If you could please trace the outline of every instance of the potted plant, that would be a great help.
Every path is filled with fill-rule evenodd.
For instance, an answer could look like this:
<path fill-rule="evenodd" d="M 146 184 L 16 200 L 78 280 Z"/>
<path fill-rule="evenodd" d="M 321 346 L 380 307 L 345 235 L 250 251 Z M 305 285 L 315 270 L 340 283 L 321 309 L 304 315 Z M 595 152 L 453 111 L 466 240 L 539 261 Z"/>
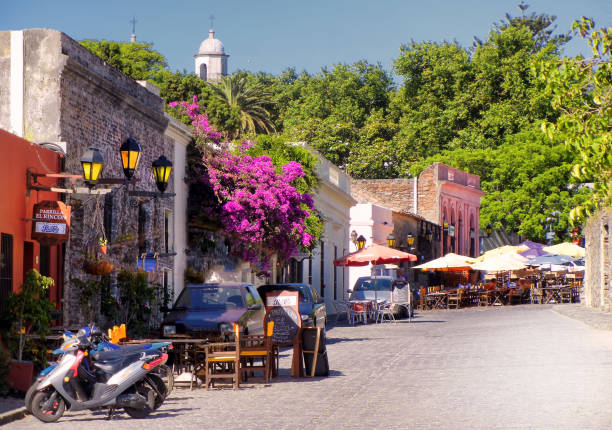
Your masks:
<path fill-rule="evenodd" d="M 107 247 L 108 243 L 107 239 L 100 237 L 98 243 L 100 252 L 106 255 L 107 251 Z"/>
<path fill-rule="evenodd" d="M 11 361 L 9 376 L 9 382 L 14 389 L 26 392 L 32 382 L 33 372 L 33 362 L 24 360 L 24 351 L 30 335 L 38 335 L 42 342 L 49 331 L 53 311 L 55 307 L 54 303 L 48 300 L 48 291 L 54 282 L 52 278 L 43 276 L 35 269 L 31 269 L 26 275 L 26 279 L 19 292 L 9 295 L 6 309 L 12 322 L 11 339 L 17 341 L 16 345 L 12 345 L 13 353 L 17 358 Z"/>
<path fill-rule="evenodd" d="M 105 258 L 99 255 L 95 252 L 85 252 L 82 261 L 82 267 L 84 272 L 89 274 L 103 276 L 108 275 L 115 267 Z"/>

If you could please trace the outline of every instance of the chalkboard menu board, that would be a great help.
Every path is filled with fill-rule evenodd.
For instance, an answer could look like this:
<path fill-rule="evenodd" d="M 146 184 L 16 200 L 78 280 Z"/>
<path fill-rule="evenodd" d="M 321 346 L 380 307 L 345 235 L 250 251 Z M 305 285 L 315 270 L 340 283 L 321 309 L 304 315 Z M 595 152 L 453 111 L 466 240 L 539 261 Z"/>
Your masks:
<path fill-rule="evenodd" d="M 280 291 L 282 292 L 268 293 L 266 296 L 266 321 L 274 321 L 272 337 L 272 342 L 277 345 L 288 345 L 293 344 L 301 326 L 301 318 L 299 313 L 298 300 L 298 292 L 294 291 Z"/>

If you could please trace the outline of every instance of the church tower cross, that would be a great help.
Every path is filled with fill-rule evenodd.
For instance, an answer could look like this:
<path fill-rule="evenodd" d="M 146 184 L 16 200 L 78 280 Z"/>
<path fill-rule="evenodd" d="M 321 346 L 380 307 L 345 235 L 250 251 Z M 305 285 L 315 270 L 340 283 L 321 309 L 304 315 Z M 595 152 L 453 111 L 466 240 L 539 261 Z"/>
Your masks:
<path fill-rule="evenodd" d="M 137 42 L 136 41 L 135 26 L 137 22 L 137 21 L 134 16 L 133 19 L 129 21 L 132 25 L 132 31 L 131 38 L 130 42 L 133 43 Z"/>

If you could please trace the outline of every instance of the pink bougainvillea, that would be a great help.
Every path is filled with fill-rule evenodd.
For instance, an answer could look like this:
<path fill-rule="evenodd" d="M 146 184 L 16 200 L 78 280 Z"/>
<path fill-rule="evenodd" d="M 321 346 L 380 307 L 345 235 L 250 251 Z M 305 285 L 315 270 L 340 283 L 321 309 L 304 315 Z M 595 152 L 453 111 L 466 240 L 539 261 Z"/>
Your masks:
<path fill-rule="evenodd" d="M 192 103 L 180 102 L 184 114 L 189 116 L 192 122 L 196 139 L 202 142 L 213 143 L 203 154 L 200 166 L 193 166 L 191 181 L 210 188 L 217 200 L 214 204 L 203 207 L 208 216 L 220 222 L 231 243 L 231 251 L 243 260 L 258 264 L 262 268 L 266 268 L 271 254 L 275 253 L 284 261 L 299 251 L 311 245 L 312 237 L 306 232 L 305 221 L 314 207 L 311 195 L 298 192 L 291 182 L 296 179 L 305 176 L 301 164 L 293 161 L 283 165 L 279 174 L 271 159 L 266 156 L 252 157 L 245 152 L 251 147 L 251 142 L 245 141 L 232 152 L 228 143 L 222 143 L 222 134 L 218 132 L 209 124 L 206 114 L 201 112 L 197 99 L 194 95 Z M 169 105 L 173 107 L 179 106 L 179 102 L 174 102 Z"/>

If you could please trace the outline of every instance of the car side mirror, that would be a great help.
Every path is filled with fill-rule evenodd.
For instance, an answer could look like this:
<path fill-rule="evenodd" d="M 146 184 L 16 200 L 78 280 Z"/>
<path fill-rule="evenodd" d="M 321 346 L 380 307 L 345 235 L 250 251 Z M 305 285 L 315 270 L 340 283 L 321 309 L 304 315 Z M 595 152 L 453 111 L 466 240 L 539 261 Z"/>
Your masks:
<path fill-rule="evenodd" d="M 353 292 L 353 290 L 352 289 L 348 289 L 347 291 L 349 294 Z"/>
<path fill-rule="evenodd" d="M 262 309 L 263 306 L 261 304 L 257 303 L 250 305 L 248 309 L 251 310 L 258 310 Z"/>

